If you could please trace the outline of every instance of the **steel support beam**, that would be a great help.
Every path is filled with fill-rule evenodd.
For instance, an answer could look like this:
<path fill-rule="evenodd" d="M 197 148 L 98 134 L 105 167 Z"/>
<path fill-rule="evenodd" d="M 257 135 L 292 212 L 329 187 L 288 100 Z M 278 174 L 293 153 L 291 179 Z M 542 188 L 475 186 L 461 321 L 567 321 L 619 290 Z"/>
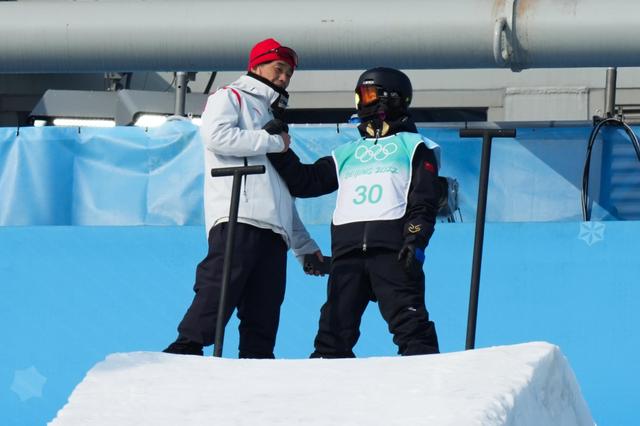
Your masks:
<path fill-rule="evenodd" d="M 362 69 L 373 66 L 385 65 L 405 69 L 494 68 L 605 67 L 640 66 L 640 26 L 636 24 L 640 11 L 638 0 L 401 0 L 392 4 L 385 0 L 279 0 L 267 2 L 251 0 L 140 1 L 97 0 L 58 2 L 0 2 L 0 73 L 46 73 L 148 71 L 224 71 L 245 69 L 250 46 L 262 38 L 274 37 L 295 48 L 300 53 L 300 68 L 310 70 Z"/>

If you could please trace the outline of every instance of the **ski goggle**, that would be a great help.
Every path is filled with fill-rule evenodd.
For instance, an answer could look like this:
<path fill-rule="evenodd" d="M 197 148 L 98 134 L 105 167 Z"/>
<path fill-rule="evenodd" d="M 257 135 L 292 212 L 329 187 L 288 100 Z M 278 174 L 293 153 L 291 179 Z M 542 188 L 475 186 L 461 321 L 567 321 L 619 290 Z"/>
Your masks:
<path fill-rule="evenodd" d="M 296 69 L 298 65 L 298 57 L 296 53 L 293 49 L 284 46 L 280 46 L 266 51 L 254 57 L 254 60 L 263 56 L 269 55 L 273 54 L 280 58 L 289 59 L 293 64 Z"/>
<path fill-rule="evenodd" d="M 362 84 L 355 89 L 355 99 L 356 107 L 360 106 L 362 107 L 371 105 L 382 100 L 401 100 L 401 94 L 394 92 L 390 92 L 381 87 L 374 84 Z M 411 101 L 411 96 L 403 99 L 407 106 Z"/>
<path fill-rule="evenodd" d="M 357 87 L 355 95 L 356 99 L 356 105 L 360 105 L 365 106 L 372 104 L 378 101 L 385 95 L 381 88 L 375 85 L 371 84 L 367 84 L 365 85 L 361 85 Z"/>

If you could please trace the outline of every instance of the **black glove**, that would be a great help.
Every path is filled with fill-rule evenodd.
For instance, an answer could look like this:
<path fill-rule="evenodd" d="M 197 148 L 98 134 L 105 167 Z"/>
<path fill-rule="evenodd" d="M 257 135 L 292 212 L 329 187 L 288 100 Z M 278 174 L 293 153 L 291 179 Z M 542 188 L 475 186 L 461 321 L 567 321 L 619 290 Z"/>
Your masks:
<path fill-rule="evenodd" d="M 283 132 L 288 133 L 288 125 L 281 120 L 276 118 L 274 118 L 265 124 L 262 129 L 266 130 L 270 135 L 275 135 L 279 134 Z"/>
<path fill-rule="evenodd" d="M 418 247 L 414 244 L 410 243 L 405 243 L 399 252 L 398 259 L 409 276 L 415 279 L 416 278 L 420 277 L 425 257 L 424 253 L 424 249 Z"/>

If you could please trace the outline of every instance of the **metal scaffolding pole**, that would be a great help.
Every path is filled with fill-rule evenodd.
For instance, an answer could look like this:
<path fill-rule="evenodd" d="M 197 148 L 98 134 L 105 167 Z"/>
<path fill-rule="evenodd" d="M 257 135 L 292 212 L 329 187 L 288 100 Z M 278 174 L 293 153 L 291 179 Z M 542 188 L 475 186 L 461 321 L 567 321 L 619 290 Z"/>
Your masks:
<path fill-rule="evenodd" d="M 188 76 L 187 72 L 176 72 L 176 79 L 175 102 L 175 115 L 180 116 L 184 116 L 188 81 Z"/>

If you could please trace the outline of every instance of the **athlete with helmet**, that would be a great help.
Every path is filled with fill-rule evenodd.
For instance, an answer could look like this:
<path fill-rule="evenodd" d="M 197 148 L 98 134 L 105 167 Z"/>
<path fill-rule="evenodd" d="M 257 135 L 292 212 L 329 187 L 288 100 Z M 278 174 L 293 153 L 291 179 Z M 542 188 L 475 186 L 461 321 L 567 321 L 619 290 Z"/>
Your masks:
<path fill-rule="evenodd" d="M 436 331 L 425 306 L 424 251 L 434 230 L 440 192 L 438 182 L 438 146 L 418 133 L 408 109 L 412 99 L 412 87 L 409 78 L 399 70 L 379 67 L 368 70 L 360 76 L 355 91 L 361 138 L 335 149 L 330 156 L 324 157 L 311 164 L 303 164 L 291 149 L 281 154 L 269 154 L 269 159 L 288 185 L 291 195 L 298 197 L 315 197 L 339 190 L 331 227 L 332 257 L 327 300 L 322 309 L 312 357 L 333 358 L 354 357 L 353 349 L 358 340 L 361 318 L 370 300 L 376 301 L 401 355 L 439 353 Z"/>

